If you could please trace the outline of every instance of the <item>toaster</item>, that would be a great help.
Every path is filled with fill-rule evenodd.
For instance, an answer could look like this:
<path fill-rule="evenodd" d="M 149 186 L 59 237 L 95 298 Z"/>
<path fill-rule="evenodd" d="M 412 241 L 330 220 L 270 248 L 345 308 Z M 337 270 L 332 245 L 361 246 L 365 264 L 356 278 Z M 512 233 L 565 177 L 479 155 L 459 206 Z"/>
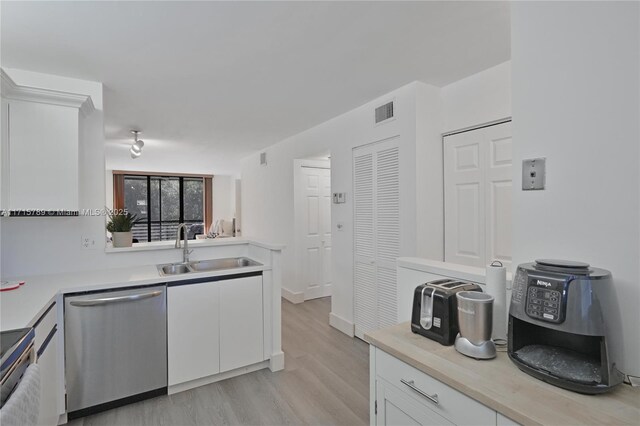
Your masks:
<path fill-rule="evenodd" d="M 456 293 L 463 291 L 475 291 L 482 292 L 481 287 L 474 283 L 450 279 L 441 279 L 416 286 L 414 293 L 411 327 L 412 332 L 416 333 L 448 346 L 453 344 L 459 331 Z"/>

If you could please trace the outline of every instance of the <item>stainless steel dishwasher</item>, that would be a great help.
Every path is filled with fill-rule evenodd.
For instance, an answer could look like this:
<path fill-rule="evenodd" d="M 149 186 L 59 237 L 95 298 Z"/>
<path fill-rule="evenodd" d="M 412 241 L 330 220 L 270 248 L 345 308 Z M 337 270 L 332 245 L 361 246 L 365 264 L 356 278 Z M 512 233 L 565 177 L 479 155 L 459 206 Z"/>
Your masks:
<path fill-rule="evenodd" d="M 69 420 L 167 393 L 167 353 L 166 286 L 149 287 L 103 292 L 88 292 L 66 295 L 64 305 L 66 386 L 67 390 L 67 409 Z"/>

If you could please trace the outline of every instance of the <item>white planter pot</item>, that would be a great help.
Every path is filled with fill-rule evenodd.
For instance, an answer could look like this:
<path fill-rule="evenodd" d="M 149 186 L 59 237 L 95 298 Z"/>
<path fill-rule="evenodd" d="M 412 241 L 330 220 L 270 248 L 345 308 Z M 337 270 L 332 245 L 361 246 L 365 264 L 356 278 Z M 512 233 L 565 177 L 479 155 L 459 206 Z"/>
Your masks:
<path fill-rule="evenodd" d="M 128 232 L 113 232 L 112 235 L 113 247 L 132 247 L 132 232 L 130 231 Z"/>

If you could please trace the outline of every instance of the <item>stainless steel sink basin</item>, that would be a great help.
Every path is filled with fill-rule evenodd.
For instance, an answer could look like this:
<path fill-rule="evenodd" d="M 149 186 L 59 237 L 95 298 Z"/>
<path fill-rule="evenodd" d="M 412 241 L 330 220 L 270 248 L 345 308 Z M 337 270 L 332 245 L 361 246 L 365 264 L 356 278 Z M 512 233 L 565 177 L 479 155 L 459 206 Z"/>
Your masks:
<path fill-rule="evenodd" d="M 207 260 L 191 262 L 189 264 L 190 268 L 195 272 L 199 272 L 239 268 L 253 266 L 261 266 L 261 264 L 248 258 L 242 257 L 237 258 L 228 258 Z"/>
<path fill-rule="evenodd" d="M 235 258 L 224 258 L 189 262 L 188 264 L 182 263 L 166 264 L 158 265 L 158 270 L 161 276 L 175 275 L 199 272 L 205 272 L 255 266 L 262 266 L 262 264 L 245 257 L 239 257 Z"/>
<path fill-rule="evenodd" d="M 161 275 L 172 275 L 183 274 L 191 272 L 187 264 L 169 264 L 167 265 L 159 265 L 158 268 Z"/>

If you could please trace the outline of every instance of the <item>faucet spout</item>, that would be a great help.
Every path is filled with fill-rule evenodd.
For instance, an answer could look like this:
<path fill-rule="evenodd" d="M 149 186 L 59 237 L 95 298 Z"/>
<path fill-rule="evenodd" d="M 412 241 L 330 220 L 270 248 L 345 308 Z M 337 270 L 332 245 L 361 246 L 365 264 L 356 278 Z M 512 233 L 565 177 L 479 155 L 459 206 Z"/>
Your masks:
<path fill-rule="evenodd" d="M 183 263 L 189 263 L 189 254 L 192 252 L 188 248 L 187 228 L 185 223 L 179 224 L 177 229 L 176 234 L 175 248 L 179 248 L 177 249 L 183 248 Z M 184 231 L 183 236 L 183 240 L 184 242 L 183 247 L 181 247 L 180 238 L 180 233 L 182 229 Z"/>

